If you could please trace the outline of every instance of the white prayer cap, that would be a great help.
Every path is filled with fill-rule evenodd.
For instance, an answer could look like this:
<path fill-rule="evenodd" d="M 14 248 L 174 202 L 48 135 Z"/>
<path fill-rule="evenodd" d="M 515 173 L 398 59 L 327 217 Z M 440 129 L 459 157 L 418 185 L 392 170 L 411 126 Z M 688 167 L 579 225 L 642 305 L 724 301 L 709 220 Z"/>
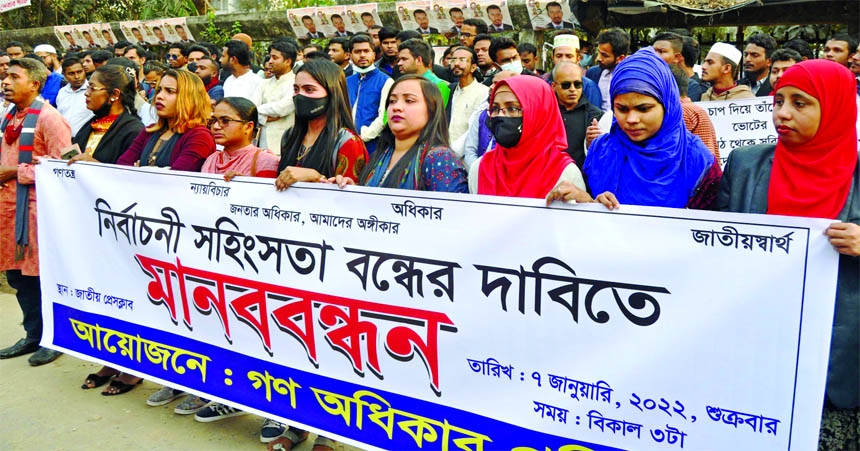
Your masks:
<path fill-rule="evenodd" d="M 52 54 L 57 54 L 57 52 L 54 46 L 47 44 L 40 44 L 35 47 L 33 51 L 34 53 L 45 52 Z"/>
<path fill-rule="evenodd" d="M 576 35 L 568 34 L 560 34 L 555 37 L 553 43 L 553 48 L 564 47 L 572 47 L 578 50 L 580 47 L 579 39 Z"/>
<path fill-rule="evenodd" d="M 718 42 L 711 47 L 710 52 L 714 52 L 727 58 L 736 64 L 739 64 L 742 58 L 742 53 L 734 46 L 730 44 Z"/>

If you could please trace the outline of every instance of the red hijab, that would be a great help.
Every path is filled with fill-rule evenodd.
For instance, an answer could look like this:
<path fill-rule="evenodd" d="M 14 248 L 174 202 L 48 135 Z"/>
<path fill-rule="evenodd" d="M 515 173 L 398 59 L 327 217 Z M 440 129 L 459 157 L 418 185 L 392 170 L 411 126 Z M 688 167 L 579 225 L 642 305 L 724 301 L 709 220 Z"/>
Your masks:
<path fill-rule="evenodd" d="M 498 82 L 494 88 L 490 100 L 490 106 L 500 86 L 507 85 L 519 100 L 523 110 L 522 136 L 517 145 L 511 149 L 497 145 L 483 156 L 479 165 L 478 194 L 532 198 L 544 198 L 557 183 L 564 169 L 573 161 L 566 152 L 567 146 L 566 134 L 560 112 L 557 99 L 547 83 L 539 77 L 527 75 L 520 75 Z"/>
<path fill-rule="evenodd" d="M 819 130 L 810 141 L 800 146 L 792 147 L 778 140 L 771 174 L 768 195 L 768 214 L 826 218 L 835 219 L 844 207 L 858 160 L 856 81 L 852 73 L 842 65 L 828 60 L 818 59 L 805 61 L 790 67 L 779 80 L 774 88 L 774 93 L 784 86 L 796 87 L 819 101 L 821 110 Z"/>

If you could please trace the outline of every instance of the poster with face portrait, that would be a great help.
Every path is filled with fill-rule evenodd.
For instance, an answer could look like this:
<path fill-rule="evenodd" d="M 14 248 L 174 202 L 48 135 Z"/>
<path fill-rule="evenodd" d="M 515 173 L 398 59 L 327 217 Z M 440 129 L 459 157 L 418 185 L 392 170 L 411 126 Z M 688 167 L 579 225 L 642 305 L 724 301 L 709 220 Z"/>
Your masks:
<path fill-rule="evenodd" d="M 145 28 L 143 22 L 139 21 L 125 21 L 120 23 L 120 29 L 126 41 L 136 44 L 148 46 L 150 44 L 145 37 L 144 32 Z"/>
<path fill-rule="evenodd" d="M 317 8 L 313 7 L 303 8 L 287 10 L 287 14 L 288 20 L 297 38 L 302 39 L 314 39 L 327 37 L 320 27 L 322 25 L 317 18 Z"/>
<path fill-rule="evenodd" d="M 507 1 L 503 0 L 498 1 L 470 2 L 469 12 L 472 13 L 472 17 L 484 20 L 488 24 L 489 32 L 494 33 L 509 31 L 513 31 L 514 27 L 508 7 Z"/>
<path fill-rule="evenodd" d="M 81 24 L 79 25 L 74 25 L 72 32 L 78 44 L 83 50 L 103 48 L 108 45 L 106 40 L 102 37 L 101 30 L 101 24 Z"/>
<path fill-rule="evenodd" d="M 187 25 L 185 17 L 181 18 L 177 18 L 161 19 L 153 22 L 161 22 L 157 25 L 161 34 L 163 34 L 166 40 L 171 43 L 176 42 L 187 44 L 193 43 L 195 40 Z M 153 29 L 157 39 L 158 38 L 159 32 L 157 32 Z"/>
<path fill-rule="evenodd" d="M 459 35 L 462 24 L 467 17 L 466 12 L 471 12 L 468 8 L 468 2 L 465 0 L 449 0 L 447 1 L 436 1 L 432 3 L 431 23 L 440 30 L 442 34 L 453 36 Z"/>
<path fill-rule="evenodd" d="M 553 1 L 527 0 L 527 9 L 532 26 L 535 30 L 568 29 L 574 29 L 574 26 L 578 24 L 576 19 L 572 13 L 567 1 Z"/>
<path fill-rule="evenodd" d="M 345 13 L 344 17 L 347 30 L 355 32 L 365 32 L 369 31 L 371 27 L 378 25 L 383 26 L 381 19 L 378 14 L 378 3 L 370 3 L 364 4 L 350 5 L 345 7 Z"/>
<path fill-rule="evenodd" d="M 105 47 L 109 47 L 114 45 L 115 43 L 119 41 L 110 25 L 106 23 L 96 24 L 97 27 L 99 27 L 99 33 L 103 42 Z"/>
<path fill-rule="evenodd" d="M 175 33 L 170 33 L 172 27 L 163 19 L 145 21 L 143 24 L 143 33 L 147 42 L 151 45 L 164 46 L 168 46 L 176 40 Z"/>
<path fill-rule="evenodd" d="M 74 51 L 80 51 L 83 49 L 78 38 L 75 34 L 75 26 L 71 25 L 65 26 L 54 26 L 54 33 L 65 52 Z"/>
<path fill-rule="evenodd" d="M 417 1 L 397 2 L 395 4 L 400 25 L 402 30 L 423 30 L 428 33 L 439 33 L 438 27 L 431 25 L 430 19 L 431 3 L 429 0 L 421 0 Z"/>
<path fill-rule="evenodd" d="M 326 38 L 339 37 L 347 37 L 355 33 L 346 29 L 346 23 L 344 19 L 345 9 L 343 6 L 328 6 L 326 7 L 317 7 L 314 19 L 318 30 L 324 34 Z"/>

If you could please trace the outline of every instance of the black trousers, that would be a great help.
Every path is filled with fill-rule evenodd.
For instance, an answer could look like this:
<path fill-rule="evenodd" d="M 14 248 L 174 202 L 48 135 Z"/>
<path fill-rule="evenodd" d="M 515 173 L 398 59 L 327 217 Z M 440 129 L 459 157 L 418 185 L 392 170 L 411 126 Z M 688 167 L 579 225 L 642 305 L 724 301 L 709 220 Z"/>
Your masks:
<path fill-rule="evenodd" d="M 40 276 L 23 276 L 20 270 L 7 270 L 6 275 L 9 285 L 17 291 L 16 295 L 18 302 L 23 314 L 23 326 L 26 332 L 26 338 L 33 340 L 41 340 L 42 332 L 43 325 L 41 311 L 41 297 Z"/>

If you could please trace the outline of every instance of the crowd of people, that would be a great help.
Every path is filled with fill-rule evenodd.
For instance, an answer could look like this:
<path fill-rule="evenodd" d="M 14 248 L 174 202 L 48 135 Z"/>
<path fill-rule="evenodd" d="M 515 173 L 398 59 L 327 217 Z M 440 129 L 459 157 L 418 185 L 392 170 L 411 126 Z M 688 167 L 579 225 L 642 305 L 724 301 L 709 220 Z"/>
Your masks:
<path fill-rule="evenodd" d="M 0 74 L 5 112 L 0 130 L 0 262 L 20 304 L 26 337 L 0 352 L 0 360 L 29 354 L 33 367 L 54 361 L 61 353 L 39 345 L 42 329 L 33 165 L 42 157 L 131 166 L 156 166 L 177 170 L 272 179 L 277 191 L 305 182 L 546 199 L 547 206 L 554 202 L 599 203 L 611 210 L 636 205 L 829 218 L 834 221 L 825 233 L 840 259 L 824 415 L 848 415 L 848 450 L 860 445 L 860 172 L 858 165 L 858 122 L 860 50 L 856 39 L 843 33 L 829 37 L 819 60 L 809 44 L 797 38 L 781 44 L 762 32 L 749 36 L 742 50 L 730 43 L 715 43 L 703 54 L 696 39 L 682 33 L 662 32 L 635 52 L 625 30 L 605 29 L 588 46 L 573 33 L 556 33 L 550 49 L 551 71 L 538 69 L 539 51 L 534 45 L 491 35 L 485 22 L 469 19 L 458 28 L 459 42 L 445 50 L 439 62 L 419 31 L 373 26 L 368 32 L 329 39 L 327 48 L 286 37 L 271 42 L 262 68 L 252 63 L 251 37 L 240 33 L 221 46 L 201 42 L 170 44 L 165 63 L 141 46 L 120 41 L 113 48 L 60 55 L 53 46 L 10 42 L 0 54 Z M 722 167 L 713 124 L 697 101 L 752 98 L 773 95 L 773 118 L 778 142 L 735 149 Z M 107 385 L 102 395 L 119 395 L 134 389 L 143 379 L 108 366 L 85 377 L 82 390 Z M 242 414 L 240 410 L 188 394 L 174 410 L 206 423 Z M 307 438 L 308 432 L 266 419 L 259 438 L 272 449 L 287 449 Z M 150 406 L 165 405 L 183 396 L 183 391 L 165 386 L 147 399 Z M 331 449 L 331 441 L 320 436 L 313 449 Z"/>

